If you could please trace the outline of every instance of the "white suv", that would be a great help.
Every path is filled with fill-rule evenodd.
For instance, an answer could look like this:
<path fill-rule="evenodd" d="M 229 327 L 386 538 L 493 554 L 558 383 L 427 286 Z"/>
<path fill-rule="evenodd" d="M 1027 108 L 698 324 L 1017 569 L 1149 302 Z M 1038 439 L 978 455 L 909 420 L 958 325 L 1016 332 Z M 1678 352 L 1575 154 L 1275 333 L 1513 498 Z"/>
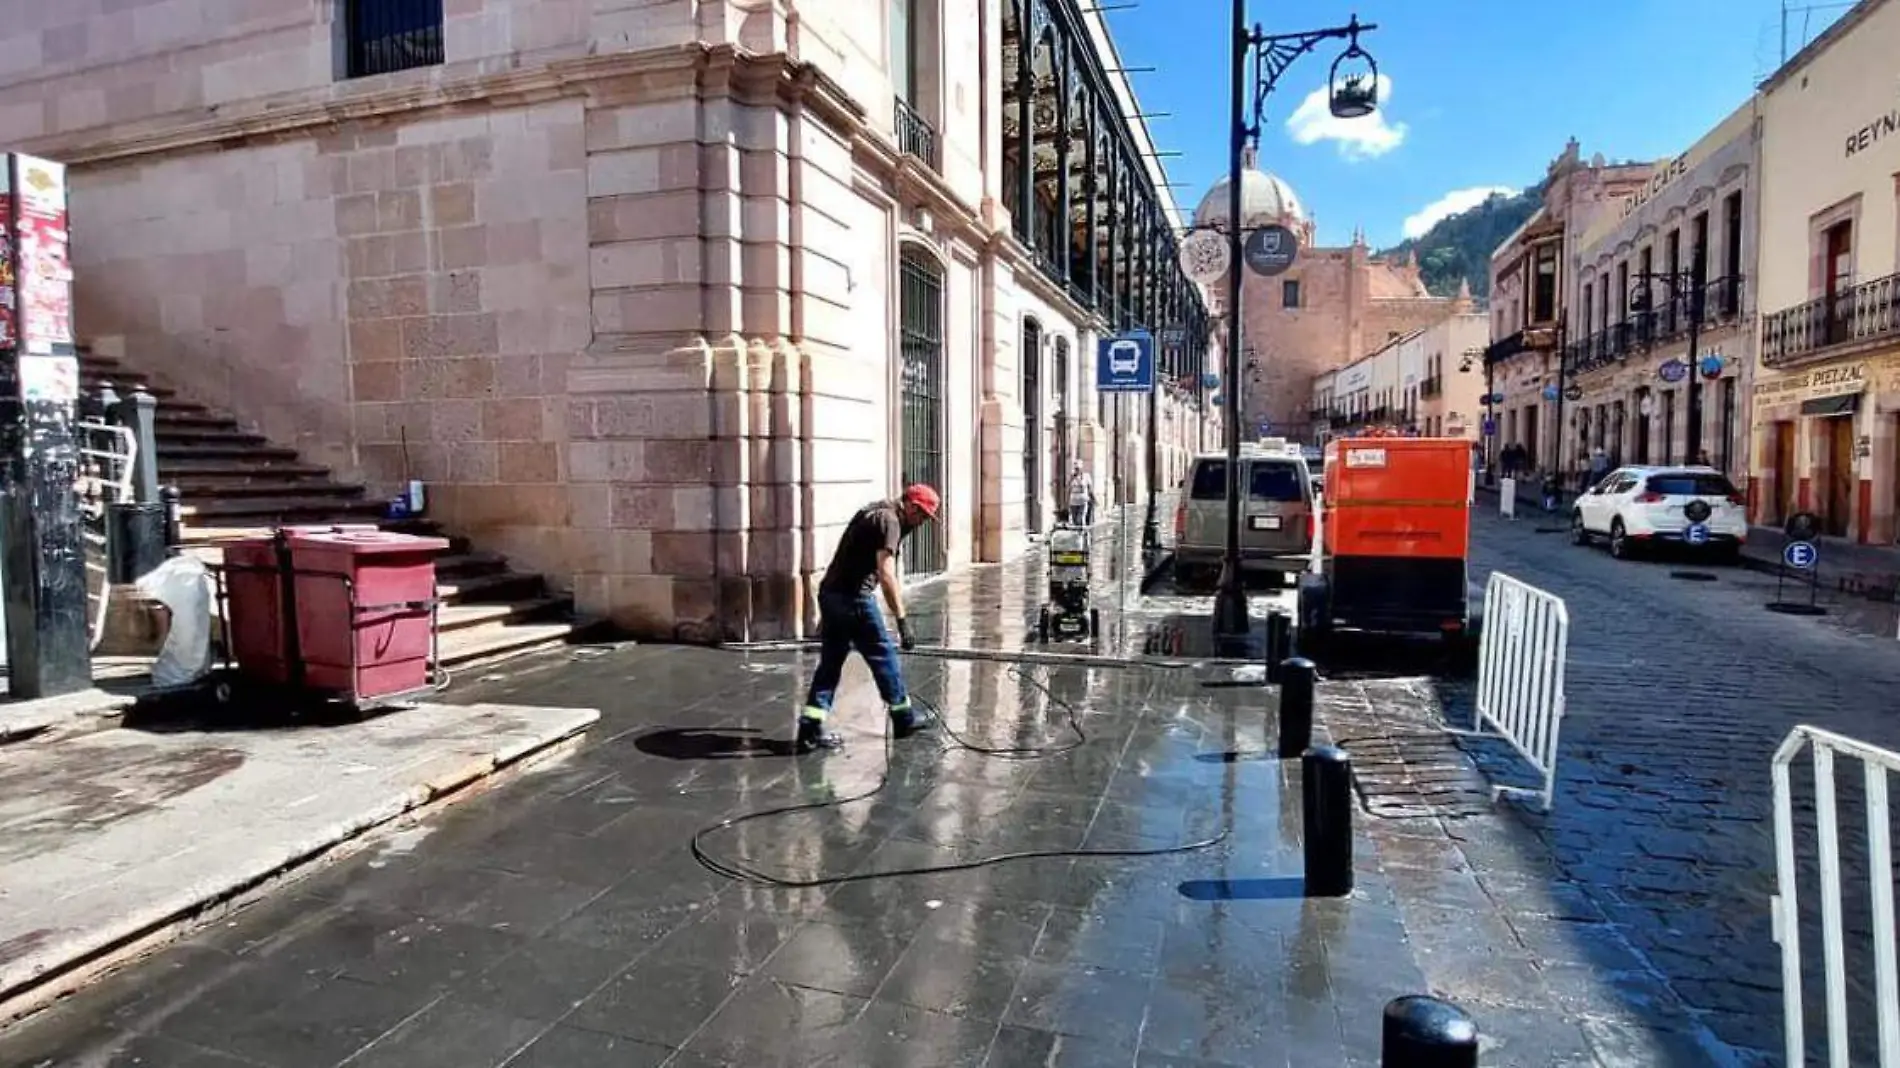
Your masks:
<path fill-rule="evenodd" d="M 1621 560 L 1642 549 L 1660 544 L 1688 545 L 1732 560 L 1738 557 L 1747 535 L 1745 499 L 1721 472 L 1706 466 L 1663 467 L 1635 466 L 1617 469 L 1576 500 L 1571 519 L 1573 541 L 1586 546 L 1599 539 L 1607 540 L 1611 554 Z M 1707 506 L 1707 516 L 1698 522 L 1690 517 L 1691 503 L 1699 501 Z"/>

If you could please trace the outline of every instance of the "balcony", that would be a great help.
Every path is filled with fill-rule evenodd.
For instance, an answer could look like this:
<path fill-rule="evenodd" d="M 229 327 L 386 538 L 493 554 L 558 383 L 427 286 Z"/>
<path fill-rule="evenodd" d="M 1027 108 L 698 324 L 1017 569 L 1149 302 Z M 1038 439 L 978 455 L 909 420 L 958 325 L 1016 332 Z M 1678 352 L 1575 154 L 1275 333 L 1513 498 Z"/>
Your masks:
<path fill-rule="evenodd" d="M 1818 298 L 1763 318 L 1762 340 L 1762 364 L 1771 367 L 1784 367 L 1852 345 L 1887 339 L 1900 340 L 1900 275 L 1891 275 L 1854 286 L 1831 297 Z"/>
<path fill-rule="evenodd" d="M 1522 330 L 1488 346 L 1485 350 L 1483 363 L 1488 367 L 1526 351 L 1525 336 Z"/>
<path fill-rule="evenodd" d="M 1434 375 L 1421 380 L 1419 387 L 1419 397 L 1428 399 L 1437 397 L 1443 393 L 1443 377 Z"/>
<path fill-rule="evenodd" d="M 903 98 L 895 98 L 894 127 L 897 146 L 900 152 L 918 158 L 933 170 L 940 171 L 939 144 L 936 130 Z"/>

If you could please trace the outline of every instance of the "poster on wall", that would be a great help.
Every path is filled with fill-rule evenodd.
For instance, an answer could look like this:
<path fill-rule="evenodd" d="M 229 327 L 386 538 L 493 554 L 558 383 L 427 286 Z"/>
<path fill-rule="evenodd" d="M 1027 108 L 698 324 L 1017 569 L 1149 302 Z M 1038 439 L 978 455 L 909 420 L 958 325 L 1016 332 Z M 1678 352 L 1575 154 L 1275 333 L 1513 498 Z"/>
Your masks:
<path fill-rule="evenodd" d="M 13 246 L 11 235 L 12 197 L 8 193 L 0 192 L 0 348 L 12 348 L 17 342 L 15 323 L 16 291 L 14 265 Z"/>
<path fill-rule="evenodd" d="M 15 154 L 11 186 L 15 200 L 17 329 L 26 352 L 46 355 L 73 342 L 72 309 L 72 274 L 69 252 L 66 173 L 63 165 L 27 156 Z"/>

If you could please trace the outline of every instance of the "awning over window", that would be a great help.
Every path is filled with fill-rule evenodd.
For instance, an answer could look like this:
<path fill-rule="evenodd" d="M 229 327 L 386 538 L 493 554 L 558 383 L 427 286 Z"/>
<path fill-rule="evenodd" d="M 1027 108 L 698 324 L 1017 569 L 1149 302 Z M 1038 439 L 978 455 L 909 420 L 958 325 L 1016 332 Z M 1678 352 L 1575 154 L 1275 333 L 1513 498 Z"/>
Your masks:
<path fill-rule="evenodd" d="M 1802 416 L 1838 416 L 1855 414 L 1858 410 L 1862 393 L 1851 393 L 1802 401 L 1800 412 Z"/>

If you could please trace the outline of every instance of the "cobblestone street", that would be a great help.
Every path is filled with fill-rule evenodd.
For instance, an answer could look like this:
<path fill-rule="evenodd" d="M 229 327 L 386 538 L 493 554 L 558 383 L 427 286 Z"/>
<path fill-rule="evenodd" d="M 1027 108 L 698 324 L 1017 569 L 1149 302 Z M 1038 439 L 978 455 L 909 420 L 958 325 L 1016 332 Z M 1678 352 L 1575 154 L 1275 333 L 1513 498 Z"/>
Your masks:
<path fill-rule="evenodd" d="M 1711 1031 L 1764 1063 L 1780 1063 L 1781 1021 L 1779 951 L 1772 937 L 1769 907 L 1774 888 L 1770 762 L 1777 745 L 1796 724 L 1809 723 L 1892 749 L 1900 743 L 1892 696 L 1900 682 L 1900 658 L 1885 611 L 1864 602 L 1839 605 L 1828 618 L 1796 619 L 1764 610 L 1776 592 L 1774 575 L 1661 561 L 1617 562 L 1599 549 L 1574 548 L 1563 533 L 1538 533 L 1539 516 L 1509 523 L 1486 513 L 1474 526 L 1474 566 L 1506 572 L 1565 598 L 1571 621 L 1568 703 L 1554 812 L 1516 816 L 1548 847 L 1557 871 L 1621 933 Z M 1853 816 L 1860 772 L 1844 764 L 1840 770 L 1850 974 L 1867 945 L 1866 927 L 1853 922 L 1868 898 L 1859 818 Z M 1522 840 L 1485 823 L 1460 843 L 1482 881 L 1524 852 Z M 1804 938 L 1809 1004 L 1819 997 L 1819 939 Z M 1797 800 L 1797 839 L 1813 841 L 1813 807 Z M 1805 918 L 1818 909 L 1817 885 L 1810 873 L 1801 887 Z M 1716 582 L 1681 581 L 1670 574 L 1687 569 L 1719 576 Z M 1862 1007 L 1855 1030 L 1865 1035 L 1873 1020 Z M 1797 798 L 1801 797 L 1804 759 L 1796 764 Z"/>

